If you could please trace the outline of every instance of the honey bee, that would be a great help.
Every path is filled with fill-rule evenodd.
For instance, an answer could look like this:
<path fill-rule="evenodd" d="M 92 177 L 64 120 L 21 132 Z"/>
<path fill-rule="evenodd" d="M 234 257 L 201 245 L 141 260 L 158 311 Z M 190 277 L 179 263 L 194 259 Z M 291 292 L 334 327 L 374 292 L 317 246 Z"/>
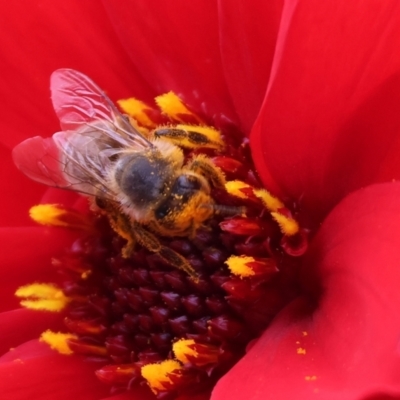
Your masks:
<path fill-rule="evenodd" d="M 187 260 L 171 249 L 162 245 L 155 235 L 168 236 L 192 236 L 200 226 L 216 212 L 233 212 L 222 205 L 216 205 L 210 194 L 212 186 L 224 187 L 223 173 L 205 155 L 199 155 L 186 162 L 182 149 L 171 142 L 170 137 L 175 140 L 181 136 L 200 147 L 217 147 L 213 142 L 202 133 L 170 128 L 156 129 L 147 137 L 140 133 L 116 107 L 104 92 L 86 75 L 72 69 L 61 69 L 54 72 L 51 77 L 52 104 L 60 121 L 62 131 L 55 133 L 51 138 L 33 137 L 19 144 L 12 153 L 16 166 L 30 178 L 46 185 L 75 191 L 90 197 L 107 214 L 113 228 L 128 241 L 123 254 L 128 257 L 136 242 L 159 255 L 170 264 L 187 272 L 193 277 L 195 273 Z"/>

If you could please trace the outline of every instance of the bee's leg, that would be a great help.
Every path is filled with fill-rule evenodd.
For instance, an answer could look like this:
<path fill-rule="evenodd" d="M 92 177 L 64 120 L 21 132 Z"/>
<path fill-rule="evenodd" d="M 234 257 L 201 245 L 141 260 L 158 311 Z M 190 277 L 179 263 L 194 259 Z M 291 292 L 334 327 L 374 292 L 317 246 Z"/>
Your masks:
<path fill-rule="evenodd" d="M 153 133 L 154 137 L 167 139 L 178 146 L 189 148 L 208 148 L 220 150 L 224 145 L 219 132 L 213 128 L 205 126 L 198 126 L 184 125 L 177 128 L 168 128 L 168 127 L 156 129 Z"/>
<path fill-rule="evenodd" d="M 116 233 L 121 237 L 127 241 L 121 252 L 123 258 L 129 258 L 132 254 L 135 248 L 136 241 L 134 236 L 129 218 L 124 214 L 117 211 L 112 208 L 108 208 L 107 212 L 107 216 L 109 220 L 111 226 Z"/>
<path fill-rule="evenodd" d="M 213 163 L 211 159 L 204 155 L 201 154 L 194 157 L 187 163 L 186 168 L 203 176 L 209 181 L 211 182 L 214 187 L 223 189 L 225 186 L 225 178 L 223 172 L 217 167 Z"/>
<path fill-rule="evenodd" d="M 223 172 L 217 167 L 213 163 L 211 159 L 204 155 L 196 155 L 186 166 L 186 168 L 203 176 L 209 181 L 210 181 L 215 188 L 225 189 L 225 178 Z M 213 209 L 214 213 L 224 215 L 246 215 L 246 208 L 244 207 L 230 206 L 214 204 L 209 204 L 204 205 Z"/>
<path fill-rule="evenodd" d="M 143 226 L 137 222 L 133 222 L 132 227 L 132 231 L 135 237 L 136 241 L 148 250 L 159 255 L 162 259 L 172 266 L 185 272 L 193 279 L 196 280 L 198 279 L 196 272 L 185 258 L 173 250 L 161 244 L 157 238 Z"/>

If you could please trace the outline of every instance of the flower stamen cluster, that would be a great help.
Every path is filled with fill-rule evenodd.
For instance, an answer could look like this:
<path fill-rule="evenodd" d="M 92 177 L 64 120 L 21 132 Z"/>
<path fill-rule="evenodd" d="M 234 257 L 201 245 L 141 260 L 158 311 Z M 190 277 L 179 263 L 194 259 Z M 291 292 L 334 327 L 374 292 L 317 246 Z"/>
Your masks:
<path fill-rule="evenodd" d="M 49 311 L 63 312 L 67 333 L 46 332 L 41 339 L 63 354 L 75 353 L 102 360 L 104 365 L 95 372 L 99 379 L 117 389 L 127 390 L 135 383 L 146 382 L 154 393 L 160 397 L 207 391 L 245 352 L 246 344 L 259 336 L 279 310 L 297 294 L 296 269 L 298 257 L 304 253 L 307 241 L 306 232 L 299 225 L 289 207 L 262 187 L 257 178 L 250 158 L 247 139 L 224 128 L 221 134 L 215 127 L 205 125 L 205 119 L 196 115 L 172 92 L 155 99 L 162 112 L 135 99 L 121 100 L 118 105 L 128 114 L 132 124 L 145 136 L 162 127 L 199 130 L 216 142 L 215 148 L 197 149 L 184 142 L 186 159 L 201 153 L 208 157 L 227 179 L 226 188 L 214 188 L 211 193 L 215 203 L 245 211 L 242 215 L 230 216 L 215 214 L 191 237 L 170 238 L 158 236 L 160 242 L 186 259 L 198 276 L 196 281 L 182 271 L 171 267 L 158 254 L 138 245 L 132 255 L 124 257 L 123 250 L 127 242 L 110 225 L 106 216 L 100 214 L 92 218 L 83 217 L 82 234 L 54 264 L 65 277 L 61 287 L 52 286 L 54 291 L 62 294 L 63 308 L 43 308 Z M 56 215 L 53 225 L 59 226 L 59 215 L 48 205 L 49 213 L 36 221 L 52 225 L 52 215 Z M 69 211 L 63 208 L 63 221 L 68 221 Z M 30 285 L 29 297 L 40 286 Z M 221 137 L 224 145 L 223 151 L 219 150 Z M 25 300 L 24 306 L 35 308 Z"/>

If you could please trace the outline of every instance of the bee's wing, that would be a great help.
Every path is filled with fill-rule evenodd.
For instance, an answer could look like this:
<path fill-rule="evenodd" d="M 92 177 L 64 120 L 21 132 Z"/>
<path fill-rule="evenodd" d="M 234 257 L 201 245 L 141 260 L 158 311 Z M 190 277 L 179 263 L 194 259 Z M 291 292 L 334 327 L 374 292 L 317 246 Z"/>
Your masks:
<path fill-rule="evenodd" d="M 61 69 L 54 71 L 51 77 L 51 89 L 53 106 L 61 124 L 62 131 L 76 130 L 84 126 L 96 124 L 96 129 L 100 131 L 107 137 L 120 146 L 141 149 L 148 147 L 153 147 L 151 143 L 141 135 L 138 131 L 134 129 L 125 116 L 121 114 L 108 97 L 92 80 L 85 75 L 77 71 L 70 69 Z M 104 122 L 103 126 L 100 121 Z"/>
<path fill-rule="evenodd" d="M 94 196 L 101 195 L 107 198 L 113 199 L 114 195 L 110 192 L 104 179 L 103 172 L 91 165 L 92 161 L 85 157 L 85 153 L 77 152 L 72 149 L 60 149 L 58 142 L 60 134 L 62 139 L 67 132 L 60 132 L 55 134 L 52 138 L 33 137 L 26 140 L 15 147 L 12 154 L 15 165 L 26 175 L 30 178 L 40 183 L 57 188 L 72 190 L 84 194 Z M 109 164 L 109 159 L 99 155 L 97 158 L 99 161 L 104 158 L 104 165 Z M 78 144 L 75 139 L 70 141 L 74 147 Z M 71 157 L 66 154 L 71 151 Z"/>
<path fill-rule="evenodd" d="M 114 194 L 110 192 L 106 180 L 107 173 L 112 163 L 111 158 L 127 149 L 143 149 L 152 145 L 131 126 L 124 116 L 120 114 L 111 101 L 97 85 L 87 77 L 79 72 L 68 69 L 62 69 L 54 72 L 51 78 L 51 86 L 53 106 L 59 118 L 63 131 L 54 134 L 52 138 L 46 139 L 35 137 L 27 140 L 17 146 L 13 152 L 13 158 L 16 165 L 30 178 L 41 183 L 59 188 L 68 189 L 90 195 L 101 195 L 112 199 Z"/>

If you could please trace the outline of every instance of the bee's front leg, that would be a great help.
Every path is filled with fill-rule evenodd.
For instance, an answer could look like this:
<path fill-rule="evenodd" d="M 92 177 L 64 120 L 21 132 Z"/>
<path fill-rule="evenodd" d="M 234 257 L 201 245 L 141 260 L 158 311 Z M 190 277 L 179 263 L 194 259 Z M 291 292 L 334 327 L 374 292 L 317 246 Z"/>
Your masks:
<path fill-rule="evenodd" d="M 222 189 L 225 187 L 225 178 L 223 172 L 219 168 L 215 166 L 211 159 L 204 155 L 200 154 L 195 156 L 189 161 L 185 167 L 186 168 L 205 177 L 214 187 Z"/>
<path fill-rule="evenodd" d="M 170 248 L 161 244 L 159 240 L 141 224 L 137 222 L 132 222 L 132 232 L 137 242 L 151 252 L 158 254 L 162 259 L 172 266 L 185 272 L 194 280 L 198 280 L 197 274 L 193 268 L 185 258 Z"/>

